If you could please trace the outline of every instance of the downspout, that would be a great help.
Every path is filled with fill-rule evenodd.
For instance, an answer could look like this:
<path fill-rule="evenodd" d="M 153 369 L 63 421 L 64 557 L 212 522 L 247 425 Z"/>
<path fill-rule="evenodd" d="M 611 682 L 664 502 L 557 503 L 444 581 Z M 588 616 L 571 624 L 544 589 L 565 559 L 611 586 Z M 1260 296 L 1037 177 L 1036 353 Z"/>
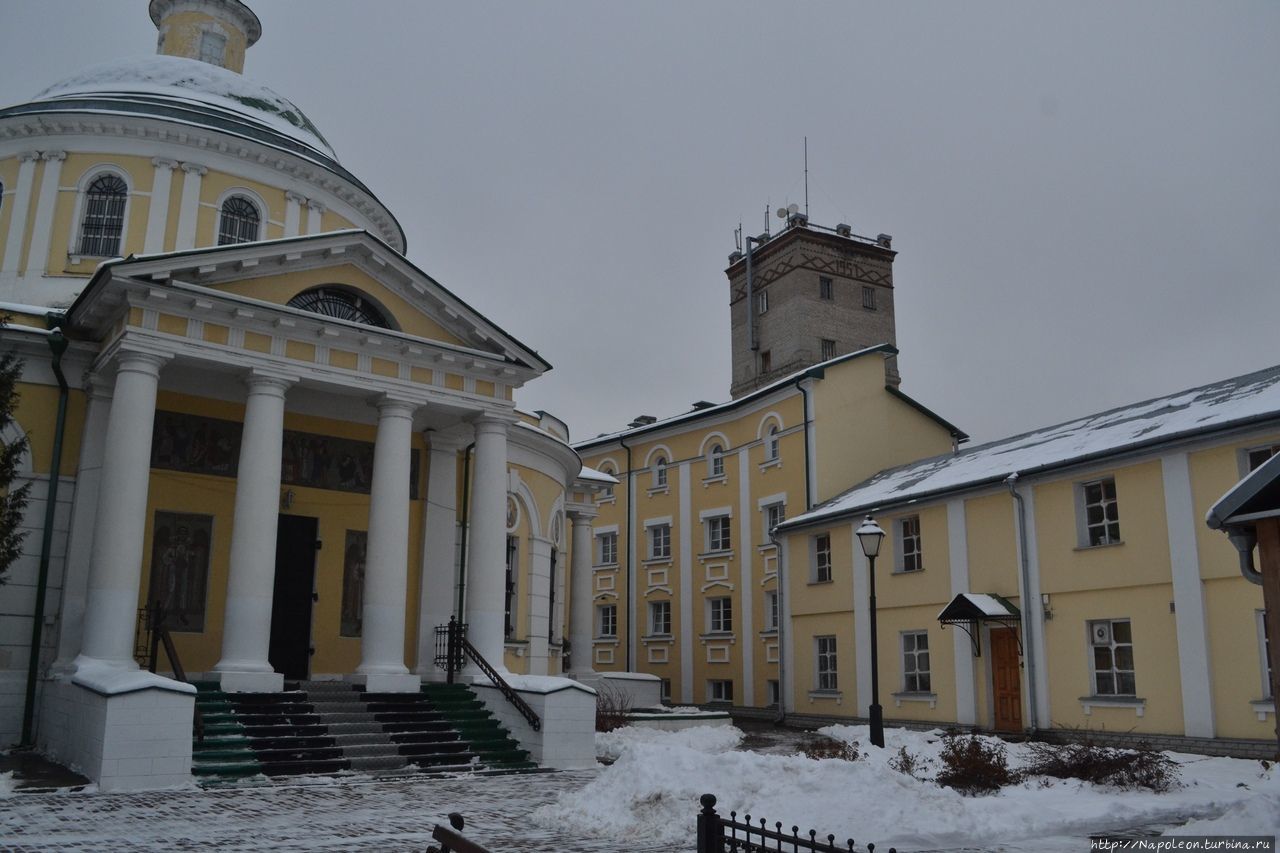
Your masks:
<path fill-rule="evenodd" d="M 460 541 L 459 550 L 459 567 L 457 587 L 456 619 L 461 624 L 464 620 L 464 615 L 468 535 L 469 526 L 470 464 L 471 455 L 476 443 L 472 442 L 464 449 L 462 509 Z"/>
<path fill-rule="evenodd" d="M 752 262 L 752 238 L 747 236 L 744 242 L 745 252 L 746 295 L 747 301 L 749 341 L 749 349 L 753 353 L 759 350 L 759 343 L 757 333 L 756 307 L 754 297 Z"/>
<path fill-rule="evenodd" d="M 65 432 L 69 388 L 61 366 L 61 359 L 70 344 L 56 325 L 47 338 L 52 355 L 52 368 L 59 386 L 59 396 L 42 538 L 30 648 L 21 741 L 24 746 L 32 745 L 32 731 L 47 587 L 63 444 Z"/>
<path fill-rule="evenodd" d="M 1251 527 L 1236 527 L 1224 529 L 1228 539 L 1238 552 L 1241 575 L 1248 581 L 1256 585 L 1262 585 L 1263 581 L 1262 574 L 1254 567 L 1253 553 L 1257 543 L 1256 530 Z"/>
<path fill-rule="evenodd" d="M 1030 574 L 1027 540 L 1027 529 L 1024 498 L 1016 491 L 1019 474 L 1014 471 L 1004 480 L 1017 506 L 1019 534 L 1019 558 L 1023 597 L 1022 605 L 1025 617 L 1021 619 L 1024 659 L 1026 664 L 1028 687 L 1029 728 L 1033 732 L 1038 728 L 1037 711 L 1037 686 L 1038 678 L 1031 623 L 1033 610 L 1040 602 L 1030 602 L 1031 595 Z"/>
<path fill-rule="evenodd" d="M 625 661 L 625 671 L 631 672 L 632 643 L 631 638 L 634 627 L 631 615 L 635 609 L 633 600 L 631 579 L 633 558 L 632 545 L 633 489 L 632 448 L 627 445 L 623 439 L 619 439 L 620 444 L 627 452 L 627 474 L 626 497 L 627 502 L 626 523 L 626 550 L 627 558 L 625 582 L 628 602 Z"/>
<path fill-rule="evenodd" d="M 805 474 L 805 506 L 806 512 L 812 509 L 812 489 L 810 459 L 811 453 L 809 429 L 810 425 L 809 412 L 810 399 L 808 389 L 801 384 L 805 379 L 809 378 L 808 373 L 795 380 L 795 387 L 803 395 L 804 468 Z"/>
<path fill-rule="evenodd" d="M 777 540 L 774 532 L 770 530 L 770 539 L 779 553 L 778 593 L 779 597 L 778 641 L 778 708 L 774 721 L 775 725 L 783 725 L 786 720 L 785 660 L 786 662 L 784 627 L 786 623 L 785 617 L 787 600 L 786 589 L 789 549 L 785 549 Z"/>

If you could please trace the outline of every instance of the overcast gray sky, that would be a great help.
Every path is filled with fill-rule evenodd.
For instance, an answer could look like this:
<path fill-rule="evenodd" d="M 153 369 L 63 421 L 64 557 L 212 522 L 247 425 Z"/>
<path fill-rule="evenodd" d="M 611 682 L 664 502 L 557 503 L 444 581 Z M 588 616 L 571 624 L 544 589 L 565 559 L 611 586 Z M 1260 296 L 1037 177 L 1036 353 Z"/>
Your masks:
<path fill-rule="evenodd" d="M 556 366 L 518 395 L 520 406 L 561 415 L 579 440 L 623 425 L 637 414 L 672 415 L 699 399 L 727 400 L 729 377 L 728 290 L 723 273 L 736 224 L 761 232 L 766 204 L 804 203 L 802 139 L 809 137 L 811 219 L 894 236 L 897 321 L 903 389 L 981 441 L 1280 363 L 1280 2 L 847 3 L 395 2 L 389 0 L 247 0 L 263 21 L 264 37 L 249 53 L 245 72 L 295 101 L 323 131 L 340 157 L 399 216 L 413 261 Z M 155 51 L 145 0 L 0 0 L 0 104 L 19 103 L 64 76 L 99 61 Z"/>

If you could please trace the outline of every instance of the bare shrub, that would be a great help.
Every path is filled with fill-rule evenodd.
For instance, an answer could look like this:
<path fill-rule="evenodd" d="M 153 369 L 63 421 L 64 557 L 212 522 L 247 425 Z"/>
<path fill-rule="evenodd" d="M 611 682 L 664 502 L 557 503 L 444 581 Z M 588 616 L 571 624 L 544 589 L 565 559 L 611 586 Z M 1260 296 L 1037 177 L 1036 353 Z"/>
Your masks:
<path fill-rule="evenodd" d="M 936 782 L 940 785 L 953 788 L 962 794 L 971 796 L 992 793 L 1004 786 L 1018 781 L 1017 775 L 1009 770 L 1005 747 L 998 743 L 988 743 L 973 734 L 967 737 L 953 733 L 944 737 L 944 743 L 940 758 L 943 767 L 936 776 Z"/>
<path fill-rule="evenodd" d="M 1162 793 L 1180 786 L 1178 765 L 1169 757 L 1142 744 L 1131 750 L 1106 747 L 1091 740 L 1086 734 L 1080 741 L 1061 744 L 1034 742 L 1028 744 L 1030 759 L 1024 769 L 1024 774 L 1062 779 L 1076 779 L 1100 785 L 1107 785 L 1130 790 L 1142 789 Z"/>
<path fill-rule="evenodd" d="M 626 703 L 626 697 L 614 689 L 601 683 L 597 688 L 596 732 L 608 732 L 628 725 L 626 713 L 630 710 Z"/>
<path fill-rule="evenodd" d="M 861 757 L 859 746 L 857 742 L 848 742 L 828 737 L 822 737 L 806 741 L 801 747 L 800 752 L 808 758 L 813 759 L 838 759 L 851 762 L 858 761 Z"/>
<path fill-rule="evenodd" d="M 926 760 L 919 756 L 910 752 L 903 745 L 898 751 L 887 763 L 890 768 L 898 772 L 919 780 L 924 780 L 924 775 Z"/>

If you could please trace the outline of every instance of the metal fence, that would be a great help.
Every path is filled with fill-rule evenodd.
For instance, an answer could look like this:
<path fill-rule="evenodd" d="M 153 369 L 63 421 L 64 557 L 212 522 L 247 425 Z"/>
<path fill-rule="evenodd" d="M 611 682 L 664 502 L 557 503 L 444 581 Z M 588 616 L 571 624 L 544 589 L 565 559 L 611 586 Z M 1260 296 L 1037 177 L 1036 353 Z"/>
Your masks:
<path fill-rule="evenodd" d="M 751 815 L 746 813 L 740 821 L 735 811 L 730 811 L 728 819 L 715 812 L 716 796 L 705 793 L 700 799 L 702 807 L 697 819 L 697 853 L 790 853 L 848 853 L 857 850 L 854 839 L 846 839 L 841 846 L 833 835 L 819 836 L 816 830 L 811 829 L 803 835 L 798 826 L 792 826 L 788 834 L 781 822 L 774 822 L 772 829 L 765 818 L 758 818 L 758 825 L 754 823 Z M 870 853 L 874 853 L 876 845 L 868 843 L 865 848 Z M 887 853 L 897 853 L 894 847 Z"/>

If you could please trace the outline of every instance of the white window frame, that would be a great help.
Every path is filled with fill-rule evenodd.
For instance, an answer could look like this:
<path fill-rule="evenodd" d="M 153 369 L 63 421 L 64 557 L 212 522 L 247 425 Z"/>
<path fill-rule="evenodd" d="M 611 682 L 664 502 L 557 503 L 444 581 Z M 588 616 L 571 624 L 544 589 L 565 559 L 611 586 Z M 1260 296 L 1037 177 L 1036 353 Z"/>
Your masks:
<path fill-rule="evenodd" d="M 596 535 L 597 544 L 596 553 L 598 566 L 609 566 L 618 564 L 618 535 L 616 531 L 603 531 Z"/>
<path fill-rule="evenodd" d="M 618 635 L 617 630 L 617 604 L 604 604 L 596 606 L 596 639 L 616 639 Z"/>
<path fill-rule="evenodd" d="M 707 459 L 707 475 L 708 479 L 725 478 L 724 451 L 722 445 L 717 442 L 712 444 L 708 452 Z"/>
<path fill-rule="evenodd" d="M 1079 548 L 1103 547 L 1123 543 L 1118 516 L 1118 490 L 1114 476 L 1104 476 L 1077 483 L 1075 489 L 1078 542 Z M 1091 524 L 1089 520 L 1089 510 L 1090 506 L 1098 506 L 1102 514 L 1102 521 Z M 1100 502 L 1090 503 L 1088 493 L 1091 488 L 1097 486 L 1100 490 Z M 1099 527 L 1102 532 L 1098 542 L 1093 541 L 1092 530 Z M 1107 520 L 1107 507 L 1114 507 L 1114 520 Z M 1112 494 L 1111 498 L 1106 497 L 1108 483 Z M 1114 525 L 1114 533 L 1110 530 Z"/>
<path fill-rule="evenodd" d="M 838 683 L 838 661 L 836 637 L 832 635 L 814 636 L 814 690 L 822 692 L 834 692 L 839 690 Z"/>
<path fill-rule="evenodd" d="M 929 643 L 927 630 L 912 630 L 900 632 L 900 659 L 902 663 L 902 693 L 932 694 L 931 660 L 930 656 L 931 648 Z M 919 640 L 922 636 L 924 640 L 924 648 L 920 649 Z M 924 657 L 925 667 L 920 666 L 921 655 Z"/>
<path fill-rule="evenodd" d="M 197 47 L 200 61 L 222 68 L 226 68 L 227 49 L 229 41 L 227 34 L 209 28 L 205 28 L 201 30 Z M 220 53 L 214 59 L 212 50 L 206 51 L 206 40 L 210 40 L 210 46 L 220 48 Z M 214 44 L 212 40 L 220 40 L 220 44 Z"/>
<path fill-rule="evenodd" d="M 652 465 L 652 488 L 656 489 L 660 489 L 668 487 L 668 474 L 667 469 L 668 465 L 667 456 L 660 454 L 656 456 Z"/>
<path fill-rule="evenodd" d="M 770 424 L 766 432 L 765 439 L 765 458 L 766 462 L 771 462 L 778 461 L 780 457 L 780 440 L 781 430 L 776 422 Z"/>
<path fill-rule="evenodd" d="M 771 530 L 785 520 L 786 501 L 776 500 L 761 506 L 762 526 L 762 544 L 771 544 Z"/>
<path fill-rule="evenodd" d="M 646 531 L 648 542 L 648 560 L 671 559 L 671 524 L 667 522 L 646 525 Z M 657 547 L 661 542 L 662 548 Z"/>
<path fill-rule="evenodd" d="M 723 703 L 730 704 L 734 701 L 733 696 L 733 679 L 707 679 L 707 703 Z"/>
<path fill-rule="evenodd" d="M 767 313 L 769 309 L 768 291 L 763 289 L 757 292 L 757 315 L 763 315 Z"/>
<path fill-rule="evenodd" d="M 723 553 L 732 550 L 732 523 L 730 514 L 711 515 L 704 519 L 706 553 Z"/>
<path fill-rule="evenodd" d="M 1127 618 L 1089 620 L 1087 624 L 1089 645 L 1090 694 L 1097 697 L 1136 698 L 1136 665 L 1131 620 Z M 1112 678 L 1112 688 L 1110 692 L 1099 690 L 1098 676 L 1104 672 L 1097 668 L 1097 650 L 1101 648 L 1108 648 L 1111 665 L 1105 672 Z M 1117 649 L 1128 647 L 1132 668 L 1127 669 L 1117 666 Z M 1120 678 L 1125 672 L 1131 676 L 1133 690 L 1129 692 L 1120 692 Z M 1118 642 L 1115 637 L 1117 625 L 1126 625 L 1129 638 L 1127 642 Z M 1105 626 L 1105 633 L 1098 633 L 1101 626 Z"/>
<path fill-rule="evenodd" d="M 256 192 L 246 187 L 236 186 L 223 191 L 216 201 L 215 205 L 214 230 L 212 237 L 211 245 L 216 246 L 222 229 L 222 213 L 223 205 L 231 198 L 237 196 L 241 197 L 254 206 L 259 214 L 258 233 L 253 240 L 258 241 L 265 239 L 266 230 L 269 216 L 269 209 L 264 199 Z M 237 244 L 222 244 L 226 245 L 239 245 Z M 382 312 L 385 317 L 387 312 Z"/>
<path fill-rule="evenodd" d="M 924 571 L 920 515 L 898 517 L 894 522 L 895 548 L 895 571 L 899 573 L 909 573 Z M 912 524 L 915 528 L 913 533 L 908 532 Z M 912 550 L 908 553 L 908 545 Z"/>
<path fill-rule="evenodd" d="M 829 532 L 814 534 L 810 539 L 810 551 L 811 561 L 810 583 L 827 583 L 833 581 L 831 537 Z M 822 559 L 825 553 L 825 567 Z M 822 543 L 825 539 L 825 547 Z"/>
<path fill-rule="evenodd" d="M 80 250 L 83 240 L 83 221 L 86 211 L 88 189 L 96 179 L 107 173 L 114 175 L 122 180 L 126 186 L 126 198 L 122 216 L 122 222 L 117 254 L 123 256 L 127 243 L 132 203 L 134 192 L 134 183 L 129 173 L 112 163 L 98 163 L 85 170 L 77 184 L 68 255 L 74 261 L 87 258 L 110 257 L 105 255 L 85 255 Z"/>
<path fill-rule="evenodd" d="M 1270 459 L 1270 457 L 1280 452 L 1280 445 L 1269 445 L 1264 445 L 1245 448 L 1240 453 L 1240 468 L 1241 478 L 1247 475 Z M 1253 456 L 1266 454 L 1256 465 L 1251 463 Z"/>
<path fill-rule="evenodd" d="M 672 632 L 672 610 L 670 600 L 649 601 L 649 635 L 654 636 L 669 636 Z M 665 619 L 658 619 L 660 613 L 665 613 Z"/>
<path fill-rule="evenodd" d="M 732 596 L 707 597 L 707 633 L 718 634 L 733 634 L 733 600 Z"/>
<path fill-rule="evenodd" d="M 779 593 L 775 590 L 766 590 L 764 593 L 763 610 L 763 617 L 764 625 L 763 629 L 765 633 L 775 632 L 778 630 L 780 614 L 779 607 Z"/>

